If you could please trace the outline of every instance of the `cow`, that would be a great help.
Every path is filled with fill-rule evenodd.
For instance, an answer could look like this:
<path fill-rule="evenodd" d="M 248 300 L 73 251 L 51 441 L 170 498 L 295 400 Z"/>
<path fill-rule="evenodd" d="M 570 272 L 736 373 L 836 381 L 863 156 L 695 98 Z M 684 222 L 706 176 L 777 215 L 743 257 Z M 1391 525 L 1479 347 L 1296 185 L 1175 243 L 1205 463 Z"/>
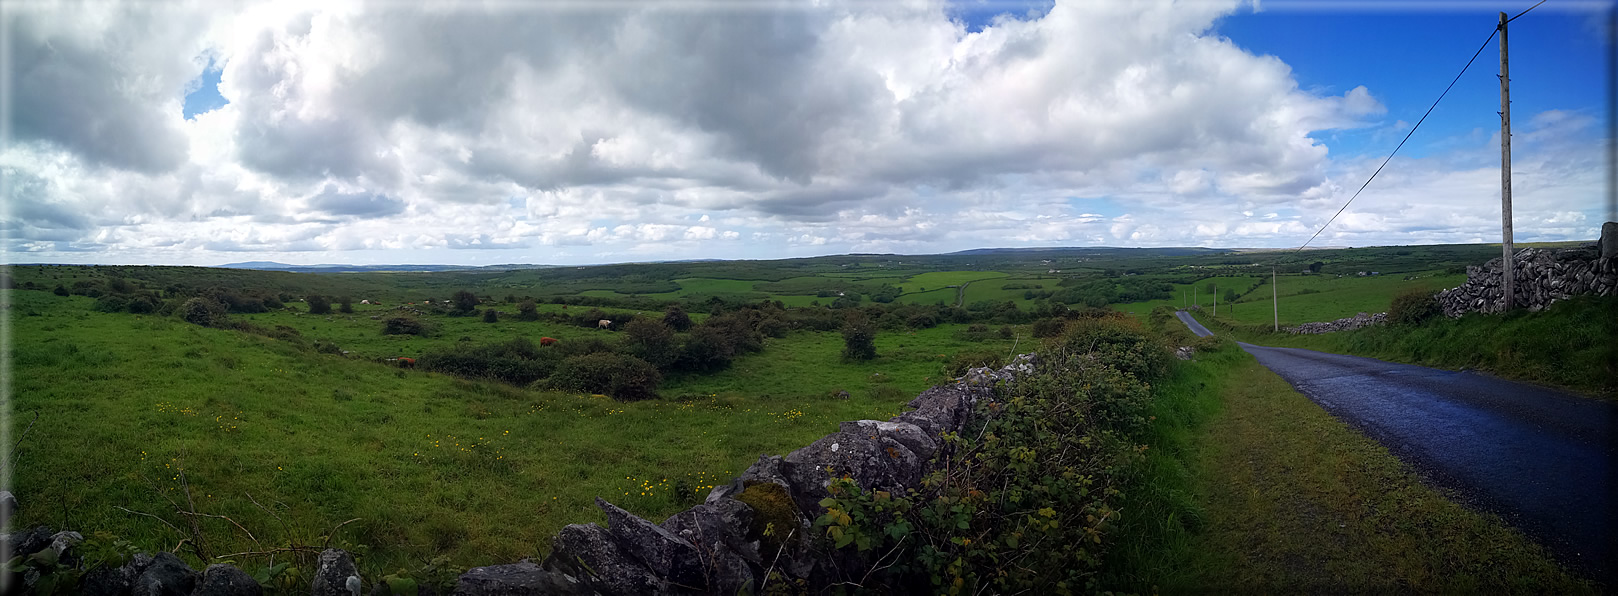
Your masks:
<path fill-rule="evenodd" d="M 612 324 L 611 320 L 602 319 L 598 321 L 598 329 L 610 329 Z"/>
<path fill-rule="evenodd" d="M 366 299 L 362 299 L 359 304 L 366 305 L 370 305 L 371 303 L 372 302 Z"/>
<path fill-rule="evenodd" d="M 557 339 L 549 337 L 540 337 L 540 346 L 552 346 L 558 343 Z"/>
<path fill-rule="evenodd" d="M 416 361 L 414 358 L 406 357 L 402 357 L 398 358 L 400 368 L 411 368 L 415 366 Z"/>

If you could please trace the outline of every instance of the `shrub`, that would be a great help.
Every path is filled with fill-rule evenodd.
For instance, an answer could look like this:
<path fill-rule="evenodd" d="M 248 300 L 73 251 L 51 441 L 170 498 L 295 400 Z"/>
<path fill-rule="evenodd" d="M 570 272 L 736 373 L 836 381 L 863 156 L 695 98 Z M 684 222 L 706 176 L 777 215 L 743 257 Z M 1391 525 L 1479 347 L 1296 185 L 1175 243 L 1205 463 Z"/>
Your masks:
<path fill-rule="evenodd" d="M 58 296 L 66 296 L 70 295 L 69 291 L 62 285 L 59 284 L 54 288 L 53 293 Z"/>
<path fill-rule="evenodd" d="M 1063 319 L 1046 318 L 1035 321 L 1032 326 L 1032 336 L 1039 338 L 1055 337 L 1061 335 L 1065 329 L 1066 323 Z"/>
<path fill-rule="evenodd" d="M 187 300 L 180 306 L 179 313 L 182 319 L 188 322 L 205 327 L 213 327 L 222 325 L 226 319 L 222 306 L 206 298 L 196 297 Z"/>
<path fill-rule="evenodd" d="M 146 314 L 155 312 L 159 309 L 160 301 L 150 296 L 143 295 L 131 299 L 127 305 L 127 311 L 134 314 Z"/>
<path fill-rule="evenodd" d="M 661 381 L 661 374 L 650 363 L 632 356 L 603 352 L 570 357 L 560 362 L 546 384 L 555 389 L 610 395 L 616 399 L 627 401 L 658 397 L 656 390 Z"/>
<path fill-rule="evenodd" d="M 525 300 L 518 305 L 519 312 L 517 318 L 519 321 L 536 321 L 539 317 L 536 304 L 533 300 Z"/>
<path fill-rule="evenodd" d="M 324 296 L 318 295 L 310 295 L 305 298 L 310 314 L 331 314 L 331 309 L 330 300 Z"/>
<path fill-rule="evenodd" d="M 429 324 L 415 317 L 406 315 L 395 315 L 383 320 L 382 331 L 383 335 L 407 335 L 426 336 L 431 334 L 432 328 Z"/>
<path fill-rule="evenodd" d="M 868 319 L 861 317 L 851 317 L 845 324 L 842 330 L 845 346 L 842 355 L 844 361 L 860 361 L 873 359 L 877 356 L 874 342 L 877 330 Z"/>
<path fill-rule="evenodd" d="M 460 315 L 470 315 L 476 308 L 480 302 L 475 294 L 467 290 L 459 290 L 452 295 L 450 300 L 452 304 L 454 313 Z"/>
<path fill-rule="evenodd" d="M 354 312 L 352 305 L 351 297 L 347 296 L 342 296 L 338 298 L 339 307 L 338 312 L 350 314 Z"/>
<path fill-rule="evenodd" d="M 94 308 L 98 311 L 108 313 L 124 312 L 129 301 L 124 297 L 116 294 L 106 294 L 95 301 Z"/>
<path fill-rule="evenodd" d="M 1395 297 L 1390 304 L 1388 312 L 1388 321 L 1394 325 L 1413 326 L 1418 325 L 1442 313 L 1442 307 L 1432 293 L 1420 290 L 1411 290 Z"/>
<path fill-rule="evenodd" d="M 520 386 L 526 386 L 551 375 L 556 368 L 561 355 L 553 351 L 542 351 L 527 338 L 517 338 L 504 343 L 471 347 L 458 347 L 428 352 L 419 358 L 417 365 L 424 369 L 473 379 L 490 379 Z"/>
<path fill-rule="evenodd" d="M 650 319 L 638 318 L 625 325 L 623 342 L 627 353 L 650 363 L 659 368 L 663 368 L 672 364 L 678 355 L 677 348 L 674 339 L 674 333 L 664 322 Z"/>
<path fill-rule="evenodd" d="M 688 314 L 679 305 L 675 305 L 669 307 L 665 312 L 663 319 L 663 323 L 676 332 L 684 332 L 689 330 L 693 324 Z"/>
<path fill-rule="evenodd" d="M 1150 382 L 1159 379 L 1166 373 L 1173 358 L 1168 349 L 1144 335 L 1139 326 L 1131 317 L 1122 313 L 1113 313 L 1105 317 L 1080 319 L 1073 323 L 1061 341 L 1062 351 L 1069 354 L 1091 354 L 1098 360 L 1129 374 L 1142 381 Z"/>
<path fill-rule="evenodd" d="M 1002 325 L 998 330 L 998 335 L 1003 339 L 1012 339 L 1014 334 L 1012 328 L 1008 325 Z"/>
<path fill-rule="evenodd" d="M 482 321 L 486 323 L 496 323 L 498 320 L 498 313 L 494 308 L 490 308 L 483 311 Z"/>
<path fill-rule="evenodd" d="M 728 341 L 724 333 L 715 328 L 703 326 L 693 330 L 681 345 L 675 365 L 680 370 L 696 372 L 711 372 L 727 368 L 735 355 L 734 346 Z"/>

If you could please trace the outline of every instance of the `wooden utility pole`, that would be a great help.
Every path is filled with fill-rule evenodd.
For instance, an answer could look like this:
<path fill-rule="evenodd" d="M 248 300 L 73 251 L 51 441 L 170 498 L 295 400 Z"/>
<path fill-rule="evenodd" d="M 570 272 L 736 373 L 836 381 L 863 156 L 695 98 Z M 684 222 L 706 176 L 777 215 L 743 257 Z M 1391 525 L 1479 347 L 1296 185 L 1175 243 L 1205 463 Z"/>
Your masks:
<path fill-rule="evenodd" d="M 1501 148 L 1502 162 L 1501 166 L 1502 202 L 1502 279 L 1503 298 L 1501 310 L 1506 311 L 1514 308 L 1514 272 L 1511 191 L 1511 153 L 1510 146 L 1511 138 L 1507 30 L 1508 17 L 1504 11 L 1499 13 L 1500 80 L 1501 90 Z"/>
<path fill-rule="evenodd" d="M 1217 317 L 1217 299 L 1218 295 L 1217 290 L 1217 285 L 1214 285 L 1213 288 L 1214 292 L 1213 303 L 1213 315 L 1211 316 Z"/>
<path fill-rule="evenodd" d="M 1279 332 L 1278 317 L 1278 292 L 1276 286 L 1276 271 L 1274 267 L 1272 267 L 1272 304 L 1274 307 L 1274 331 Z"/>

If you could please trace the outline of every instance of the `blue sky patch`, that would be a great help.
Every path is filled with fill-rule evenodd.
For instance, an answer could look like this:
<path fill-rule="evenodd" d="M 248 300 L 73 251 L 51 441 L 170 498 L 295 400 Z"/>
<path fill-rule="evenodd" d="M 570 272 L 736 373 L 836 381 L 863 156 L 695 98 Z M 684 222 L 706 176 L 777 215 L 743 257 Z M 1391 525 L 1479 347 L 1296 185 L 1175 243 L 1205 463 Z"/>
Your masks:
<path fill-rule="evenodd" d="M 949 0 L 947 12 L 952 19 L 960 21 L 966 25 L 968 32 L 979 32 L 991 24 L 995 17 L 1005 15 L 1022 20 L 1029 20 L 1041 18 L 1054 6 L 1054 0 Z"/>
<path fill-rule="evenodd" d="M 201 76 L 187 84 L 187 91 L 183 103 L 183 117 L 189 121 L 197 115 L 223 107 L 229 103 L 219 92 L 218 88 L 222 73 L 222 65 L 217 65 L 210 56 L 208 65 Z"/>

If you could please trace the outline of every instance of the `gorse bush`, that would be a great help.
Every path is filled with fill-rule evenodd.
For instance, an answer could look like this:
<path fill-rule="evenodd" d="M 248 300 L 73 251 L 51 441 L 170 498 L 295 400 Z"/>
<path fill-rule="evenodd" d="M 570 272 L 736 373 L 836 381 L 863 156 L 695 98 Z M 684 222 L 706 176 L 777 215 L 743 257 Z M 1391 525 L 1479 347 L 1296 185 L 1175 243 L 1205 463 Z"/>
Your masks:
<path fill-rule="evenodd" d="M 845 346 L 842 355 L 843 361 L 859 361 L 875 359 L 876 355 L 875 343 L 876 329 L 870 321 L 862 316 L 849 318 L 842 330 Z"/>
<path fill-rule="evenodd" d="M 197 297 L 186 300 L 179 309 L 179 316 L 187 322 L 206 327 L 221 326 L 225 321 L 226 316 L 222 307 L 218 303 L 206 298 Z"/>
<path fill-rule="evenodd" d="M 541 349 L 526 338 L 518 338 L 503 343 L 468 347 L 458 347 L 428 352 L 417 359 L 417 366 L 422 369 L 476 379 L 489 379 L 520 386 L 526 386 L 550 376 L 557 366 L 562 355 L 554 350 Z"/>
<path fill-rule="evenodd" d="M 318 295 L 310 295 L 305 298 L 310 314 L 328 314 L 332 313 L 330 300 L 324 296 Z"/>

